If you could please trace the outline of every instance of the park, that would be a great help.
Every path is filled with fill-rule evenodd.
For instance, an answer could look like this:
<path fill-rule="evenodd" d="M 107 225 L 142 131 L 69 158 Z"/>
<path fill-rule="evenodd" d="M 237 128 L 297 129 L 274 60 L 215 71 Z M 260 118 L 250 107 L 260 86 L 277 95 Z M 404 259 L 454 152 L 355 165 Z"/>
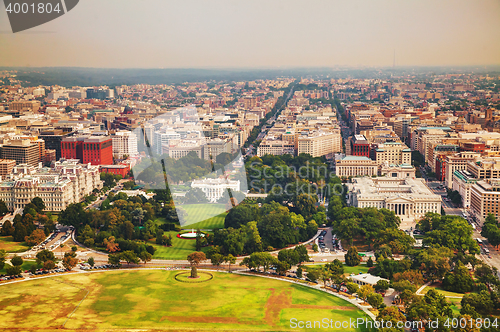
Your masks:
<path fill-rule="evenodd" d="M 208 272 L 212 277 L 203 282 L 193 283 L 179 281 L 174 277 L 183 271 L 159 269 L 142 269 L 68 274 L 59 277 L 43 278 L 1 286 L 0 309 L 3 318 L 0 322 L 0 329 L 15 327 L 24 331 L 36 331 L 42 326 L 46 329 L 64 329 L 68 331 L 121 329 L 166 330 L 182 331 L 186 330 L 271 331 L 281 331 L 292 330 L 289 323 L 292 318 L 300 320 L 319 320 L 326 318 L 340 321 L 365 317 L 364 313 L 355 306 L 339 298 L 312 288 L 273 279 L 229 273 Z"/>

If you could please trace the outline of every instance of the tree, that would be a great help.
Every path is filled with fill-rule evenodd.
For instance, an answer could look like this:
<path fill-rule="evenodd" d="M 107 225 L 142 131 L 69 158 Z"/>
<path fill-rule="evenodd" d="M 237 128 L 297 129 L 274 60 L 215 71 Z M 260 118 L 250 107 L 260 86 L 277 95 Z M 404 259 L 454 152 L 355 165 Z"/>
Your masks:
<path fill-rule="evenodd" d="M 1 234 L 3 236 L 9 236 L 13 234 L 14 232 L 14 228 L 11 223 L 10 220 L 6 220 L 3 225 L 2 227 Z"/>
<path fill-rule="evenodd" d="M 366 264 L 366 266 L 370 268 L 371 267 L 373 267 L 374 263 L 371 256 L 370 256 Z"/>
<path fill-rule="evenodd" d="M 11 260 L 11 264 L 14 266 L 18 266 L 20 267 L 23 263 L 23 259 L 19 256 L 15 255 Z"/>
<path fill-rule="evenodd" d="M 299 266 L 296 271 L 296 275 L 298 278 L 302 278 L 303 274 L 303 272 L 302 267 Z"/>
<path fill-rule="evenodd" d="M 14 275 L 19 275 L 22 271 L 20 266 L 14 266 L 8 265 L 6 269 L 7 274 L 11 276 Z"/>
<path fill-rule="evenodd" d="M 308 262 L 310 258 L 308 254 L 307 249 L 304 245 L 299 245 L 294 248 L 294 252 L 296 252 L 298 257 L 298 264 L 300 265 L 304 262 Z"/>
<path fill-rule="evenodd" d="M 278 252 L 278 260 L 287 263 L 290 267 L 299 263 L 299 253 L 292 249 L 283 249 Z"/>
<path fill-rule="evenodd" d="M 316 270 L 309 270 L 307 273 L 307 279 L 308 279 L 313 282 L 316 282 L 319 278 L 319 271 L 315 269 Z"/>
<path fill-rule="evenodd" d="M 487 290 L 480 290 L 479 294 L 475 293 L 470 293 L 464 295 L 461 301 L 461 305 L 462 309 L 461 314 L 468 313 L 463 309 L 468 306 L 478 313 L 482 315 L 487 315 L 491 314 L 495 307 L 495 306 L 492 300 L 492 297 Z"/>
<path fill-rule="evenodd" d="M 216 254 L 211 255 L 211 261 L 212 265 L 216 266 L 217 268 L 217 270 L 219 270 L 219 266 L 223 263 L 224 259 L 224 256 L 218 253 L 214 253 Z"/>
<path fill-rule="evenodd" d="M 19 223 L 14 223 L 14 225 L 13 240 L 16 242 L 23 242 L 28 234 L 27 235 L 27 230 L 25 226 L 22 222 L 17 222 Z"/>
<path fill-rule="evenodd" d="M 0 252 L 0 269 L 3 269 L 5 265 L 6 255 L 6 251 L 3 249 L 1 249 Z"/>
<path fill-rule="evenodd" d="M 95 264 L 95 261 L 93 257 L 89 257 L 87 261 L 87 262 L 92 268 Z"/>
<path fill-rule="evenodd" d="M 70 270 L 75 267 L 78 262 L 78 261 L 76 258 L 74 253 L 65 253 L 64 257 L 62 261 L 62 265 L 63 265 L 65 269 Z"/>
<path fill-rule="evenodd" d="M 414 301 L 406 308 L 407 320 L 422 321 L 425 327 L 431 319 L 434 321 L 439 320 L 439 327 L 438 331 L 446 331 L 443 326 L 447 317 L 453 317 L 453 314 L 449 304 L 443 295 L 439 294 L 435 289 L 431 289 L 422 297 L 416 297 Z"/>
<path fill-rule="evenodd" d="M 366 300 L 373 308 L 377 309 L 382 305 L 384 301 L 382 295 L 377 293 L 371 293 L 367 296 Z"/>
<path fill-rule="evenodd" d="M 58 222 L 63 225 L 73 226 L 77 229 L 81 228 L 88 223 L 88 216 L 87 212 L 83 209 L 82 204 L 78 203 L 72 203 L 64 210 L 59 213 Z"/>
<path fill-rule="evenodd" d="M 37 229 L 33 231 L 33 232 L 30 236 L 26 236 L 25 239 L 26 243 L 30 246 L 32 246 L 37 245 L 41 243 L 45 240 L 45 235 L 44 231 L 40 229 Z"/>
<path fill-rule="evenodd" d="M 276 272 L 280 275 L 285 275 L 286 273 L 290 268 L 291 267 L 290 264 L 285 261 L 281 261 L 277 260 L 274 263 L 274 267 L 276 268 Z"/>
<path fill-rule="evenodd" d="M 161 229 L 159 229 L 156 234 L 156 244 L 160 245 L 164 245 L 165 244 L 164 241 L 164 235 L 163 237 L 164 231 Z"/>
<path fill-rule="evenodd" d="M 356 266 L 360 263 L 361 259 L 355 246 L 351 246 L 345 255 L 345 261 L 346 265 L 351 266 Z"/>
<path fill-rule="evenodd" d="M 139 257 L 144 263 L 145 264 L 150 261 L 152 260 L 152 254 L 145 250 L 140 252 Z"/>
<path fill-rule="evenodd" d="M 393 282 L 392 286 L 395 290 L 396 291 L 400 293 L 404 291 L 405 290 L 409 290 L 413 293 L 416 292 L 417 289 L 415 285 L 411 284 L 410 281 L 406 280 L 400 280 L 402 281 Z"/>
<path fill-rule="evenodd" d="M 196 233 L 196 241 L 195 248 L 197 252 L 201 251 L 201 246 L 202 248 L 201 241 L 202 234 L 200 229 L 198 229 Z"/>
<path fill-rule="evenodd" d="M 37 212 L 40 213 L 46 208 L 45 204 L 41 198 L 40 197 L 36 197 L 32 199 L 31 202 L 35 207 Z"/>
<path fill-rule="evenodd" d="M 109 238 L 105 239 L 104 239 L 103 243 L 106 247 L 106 249 L 110 254 L 119 250 L 119 246 L 118 243 L 115 243 L 115 237 L 111 236 Z"/>
<path fill-rule="evenodd" d="M 455 266 L 453 273 L 447 273 L 444 278 L 442 285 L 445 290 L 462 293 L 470 292 L 473 288 L 474 282 L 472 278 L 469 273 L 468 269 L 459 261 Z"/>
<path fill-rule="evenodd" d="M 197 268 L 202 261 L 206 260 L 206 255 L 202 252 L 197 252 L 199 251 L 191 253 L 187 257 L 187 259 L 191 266 L 191 278 L 198 278 L 197 272 Z"/>
<path fill-rule="evenodd" d="M 391 322 L 392 327 L 389 331 L 399 332 L 403 332 L 404 328 L 403 327 L 399 328 L 397 328 L 399 322 L 406 322 L 406 317 L 399 311 L 397 307 L 387 307 L 380 310 L 378 315 L 377 317 L 377 321 Z"/>
<path fill-rule="evenodd" d="M 0 200 L 0 217 L 2 217 L 6 215 L 9 211 L 4 201 L 2 200 Z"/>
<path fill-rule="evenodd" d="M 48 261 L 45 261 L 43 265 L 43 269 L 47 271 L 50 270 L 54 269 L 56 265 L 55 266 L 55 262 L 51 260 L 46 260 Z"/>
<path fill-rule="evenodd" d="M 353 294 L 358 292 L 359 288 L 358 284 L 352 282 L 348 282 L 346 285 L 346 287 L 350 294 Z"/>
<path fill-rule="evenodd" d="M 56 260 L 54 253 L 46 249 L 45 249 L 43 250 L 42 250 L 36 254 L 37 262 L 39 265 L 48 261 L 52 261 L 52 262 Z"/>
<path fill-rule="evenodd" d="M 118 254 L 109 254 L 108 257 L 108 263 L 112 265 L 116 265 L 119 266 L 121 265 L 120 260 L 120 255 Z"/>
<path fill-rule="evenodd" d="M 378 292 L 383 292 L 387 291 L 389 287 L 389 283 L 385 280 L 381 279 L 380 281 L 379 279 L 374 287 L 374 289 Z"/>
<path fill-rule="evenodd" d="M 228 263 L 228 269 L 230 273 L 231 271 L 231 265 L 236 263 L 236 259 L 233 255 L 229 254 L 228 255 L 224 257 L 224 261 Z"/>
<path fill-rule="evenodd" d="M 330 277 L 331 279 L 332 273 L 328 270 L 329 269 L 324 267 L 319 270 L 319 277 L 323 283 L 325 288 L 326 288 L 326 284 L 329 279 L 330 281 Z"/>
<path fill-rule="evenodd" d="M 367 284 L 360 287 L 357 293 L 359 297 L 360 298 L 366 301 L 367 298 L 369 294 L 374 293 L 375 290 L 374 289 L 372 286 Z"/>
<path fill-rule="evenodd" d="M 121 260 L 123 260 L 127 262 L 127 264 L 137 264 L 139 263 L 139 259 L 134 251 L 130 250 L 127 250 L 119 254 L 120 261 Z"/>
<path fill-rule="evenodd" d="M 315 242 L 312 246 L 312 250 L 315 252 L 318 252 L 319 250 L 318 246 Z"/>

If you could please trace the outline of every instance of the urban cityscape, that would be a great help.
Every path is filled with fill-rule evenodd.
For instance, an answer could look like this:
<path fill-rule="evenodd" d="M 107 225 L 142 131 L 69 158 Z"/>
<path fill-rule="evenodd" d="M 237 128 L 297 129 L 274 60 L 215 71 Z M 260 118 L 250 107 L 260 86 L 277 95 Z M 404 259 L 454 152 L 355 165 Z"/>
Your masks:
<path fill-rule="evenodd" d="M 0 314 L 0 330 L 13 331 L 379 331 L 422 332 L 439 331 L 500 332 L 500 58 L 498 2 L 428 2 L 361 1 L 363 6 L 343 1 L 245 3 L 225 1 L 148 1 L 150 15 L 135 1 L 62 1 L 59 16 L 23 20 L 23 8 L 53 9 L 49 1 L 6 1 L 0 20 Z"/>

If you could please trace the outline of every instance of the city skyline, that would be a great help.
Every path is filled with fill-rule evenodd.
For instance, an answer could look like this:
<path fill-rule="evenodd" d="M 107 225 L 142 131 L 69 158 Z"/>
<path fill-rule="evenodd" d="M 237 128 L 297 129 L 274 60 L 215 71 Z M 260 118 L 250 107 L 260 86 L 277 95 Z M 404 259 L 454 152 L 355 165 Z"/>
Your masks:
<path fill-rule="evenodd" d="M 239 3 L 224 1 L 202 2 L 193 0 L 180 3 L 160 1 L 147 1 L 148 8 L 138 8 L 139 2 L 110 0 L 103 2 L 89 0 L 80 3 L 74 10 L 51 22 L 24 32 L 12 34 L 5 10 L 0 10 L 0 66 L 41 67 L 144 68 L 250 68 L 353 67 L 432 66 L 480 66 L 500 64 L 500 19 L 500 3 L 496 1 L 467 2 L 463 1 L 445 1 L 437 3 L 428 1 L 399 2 L 395 1 L 361 1 L 357 2 L 335 1 L 286 1 Z"/>

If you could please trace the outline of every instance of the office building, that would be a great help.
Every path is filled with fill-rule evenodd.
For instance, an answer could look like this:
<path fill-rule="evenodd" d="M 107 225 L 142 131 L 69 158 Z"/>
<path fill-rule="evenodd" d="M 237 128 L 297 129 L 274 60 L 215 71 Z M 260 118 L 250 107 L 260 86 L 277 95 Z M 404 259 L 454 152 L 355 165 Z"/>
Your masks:
<path fill-rule="evenodd" d="M 7 144 L 4 144 L 1 148 L 1 158 L 15 160 L 17 164 L 27 164 L 31 166 L 36 166 L 40 163 L 39 149 L 39 145 L 36 143 L 28 139 L 23 139 L 21 140 L 15 140 L 11 141 Z"/>
<path fill-rule="evenodd" d="M 368 176 L 372 176 L 378 174 L 379 163 L 365 156 L 346 156 L 338 161 L 337 159 L 336 166 L 336 175 L 339 177 L 345 177 Z"/>

